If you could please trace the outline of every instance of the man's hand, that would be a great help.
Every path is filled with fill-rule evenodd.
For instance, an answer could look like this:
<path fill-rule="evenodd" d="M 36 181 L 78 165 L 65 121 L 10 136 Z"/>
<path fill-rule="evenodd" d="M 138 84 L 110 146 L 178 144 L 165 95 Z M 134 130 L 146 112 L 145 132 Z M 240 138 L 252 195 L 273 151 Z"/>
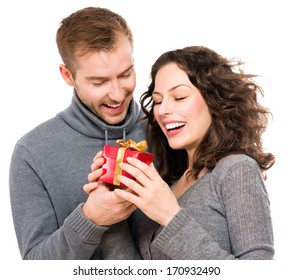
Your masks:
<path fill-rule="evenodd" d="M 133 206 L 133 204 L 120 197 L 113 191 L 115 187 L 106 183 L 99 181 L 100 176 L 102 176 L 104 172 L 103 171 L 102 166 L 105 160 L 102 156 L 102 150 L 94 157 L 93 162 L 91 166 L 91 172 L 88 176 L 89 183 L 83 186 L 84 191 L 89 195 L 87 200 L 82 209 L 85 216 L 93 222 L 98 225 L 105 226 L 109 226 L 124 220 L 130 216 L 135 209 Z"/>
<path fill-rule="evenodd" d="M 125 200 L 116 195 L 114 191 L 109 190 L 105 183 L 99 182 L 91 183 L 84 186 L 84 190 L 90 194 L 88 198 L 82 209 L 85 216 L 93 222 L 98 225 L 105 226 L 109 226 L 119 222 L 128 218 L 132 213 L 135 209 L 132 203 Z"/>

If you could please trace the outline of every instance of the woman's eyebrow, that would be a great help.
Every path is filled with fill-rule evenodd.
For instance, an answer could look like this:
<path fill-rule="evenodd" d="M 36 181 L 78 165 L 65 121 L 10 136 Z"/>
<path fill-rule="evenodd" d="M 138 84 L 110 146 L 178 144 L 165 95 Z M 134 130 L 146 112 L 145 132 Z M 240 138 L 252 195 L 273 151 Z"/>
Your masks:
<path fill-rule="evenodd" d="M 168 90 L 166 91 L 170 92 L 173 91 L 179 87 L 183 86 L 186 87 L 190 88 L 190 86 L 186 84 L 179 84 L 177 85 L 176 85 L 172 87 Z M 161 93 L 159 91 L 155 90 L 151 93 L 153 94 L 157 94 L 161 95 Z"/>

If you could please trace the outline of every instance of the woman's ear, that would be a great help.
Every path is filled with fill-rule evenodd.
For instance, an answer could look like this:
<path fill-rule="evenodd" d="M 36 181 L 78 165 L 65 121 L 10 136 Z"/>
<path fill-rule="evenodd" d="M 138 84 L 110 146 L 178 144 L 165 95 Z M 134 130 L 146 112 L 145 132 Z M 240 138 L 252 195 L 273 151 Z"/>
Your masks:
<path fill-rule="evenodd" d="M 69 86 L 73 86 L 75 85 L 74 80 L 71 73 L 66 67 L 64 64 L 60 64 L 59 69 L 62 76 L 64 80 Z"/>

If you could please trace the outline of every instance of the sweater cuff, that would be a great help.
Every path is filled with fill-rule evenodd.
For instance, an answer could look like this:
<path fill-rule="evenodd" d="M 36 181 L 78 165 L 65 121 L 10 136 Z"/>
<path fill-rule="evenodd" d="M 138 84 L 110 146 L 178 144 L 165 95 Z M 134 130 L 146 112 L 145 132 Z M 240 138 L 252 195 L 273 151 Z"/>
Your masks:
<path fill-rule="evenodd" d="M 164 227 L 155 240 L 154 243 L 160 250 L 163 250 L 167 244 L 171 242 L 171 241 L 176 235 L 180 233 L 182 228 L 189 222 L 189 217 L 187 213 L 182 209 L 174 216 L 174 217 L 169 223 L 169 224 Z"/>
<path fill-rule="evenodd" d="M 90 242 L 99 243 L 103 235 L 110 227 L 96 225 L 91 221 L 85 217 L 82 211 L 83 202 L 64 220 L 64 225 L 68 227 L 76 233 L 79 237 L 85 241 Z"/>

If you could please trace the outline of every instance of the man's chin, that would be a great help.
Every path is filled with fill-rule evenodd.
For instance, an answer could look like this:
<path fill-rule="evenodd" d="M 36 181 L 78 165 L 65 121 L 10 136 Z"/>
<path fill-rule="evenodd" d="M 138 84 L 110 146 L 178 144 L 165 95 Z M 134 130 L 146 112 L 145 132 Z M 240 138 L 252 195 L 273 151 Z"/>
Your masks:
<path fill-rule="evenodd" d="M 123 124 L 123 121 L 124 123 L 126 117 L 126 113 L 122 114 L 118 116 L 107 116 L 102 120 L 109 125 L 117 126 Z"/>

